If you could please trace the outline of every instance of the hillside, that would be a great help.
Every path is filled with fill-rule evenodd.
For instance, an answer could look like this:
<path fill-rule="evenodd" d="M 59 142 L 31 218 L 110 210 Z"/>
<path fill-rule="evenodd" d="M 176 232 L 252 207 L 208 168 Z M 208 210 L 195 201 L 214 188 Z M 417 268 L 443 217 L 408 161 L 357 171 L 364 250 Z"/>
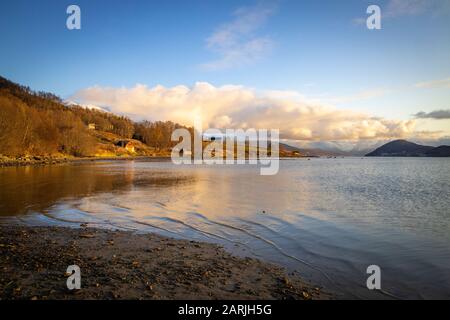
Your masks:
<path fill-rule="evenodd" d="M 343 155 L 336 152 L 319 149 L 315 148 L 316 149 L 308 148 L 301 148 L 289 145 L 284 143 L 280 143 L 280 155 L 284 157 L 289 157 L 289 154 L 298 156 L 303 157 L 325 157 Z"/>
<path fill-rule="evenodd" d="M 446 146 L 434 147 L 421 145 L 404 140 L 396 140 L 388 143 L 365 155 L 368 157 L 381 157 L 385 156 L 394 157 L 450 157 L 450 147 Z"/>
<path fill-rule="evenodd" d="M 118 157 L 137 156 L 170 156 L 170 150 L 167 148 L 160 149 L 146 145 L 146 144 L 136 139 L 125 139 L 122 137 L 113 133 L 101 131 L 93 130 L 89 133 L 95 138 L 95 152 L 94 156 L 99 157 L 113 157 L 120 156 Z"/>
<path fill-rule="evenodd" d="M 447 146 L 443 145 L 432 149 L 427 152 L 426 155 L 430 157 L 450 157 L 450 146 Z"/>
<path fill-rule="evenodd" d="M 16 158 L 25 162 L 38 161 L 52 162 L 58 159 L 82 157 L 117 157 L 140 156 L 170 156 L 171 149 L 176 143 L 171 141 L 171 135 L 174 129 L 184 127 L 169 121 L 163 122 L 159 121 L 153 122 L 146 121 L 135 122 L 128 118 L 99 110 L 86 108 L 72 103 L 68 105 L 55 95 L 50 93 L 33 91 L 29 88 L 12 82 L 0 76 L 0 160 L 9 163 Z M 299 157 L 313 155 L 297 148 L 280 144 L 280 157 Z"/>
<path fill-rule="evenodd" d="M 139 122 L 134 122 L 128 118 L 97 110 L 90 109 L 75 105 L 68 106 L 64 104 L 60 98 L 50 93 L 33 91 L 29 88 L 12 82 L 0 76 L 0 156 L 9 158 L 48 157 L 55 158 L 105 156 L 110 157 L 114 156 L 169 155 L 169 149 L 175 144 L 171 140 L 171 134 L 173 130 L 183 126 L 170 122 L 151 122 L 147 121 Z"/>

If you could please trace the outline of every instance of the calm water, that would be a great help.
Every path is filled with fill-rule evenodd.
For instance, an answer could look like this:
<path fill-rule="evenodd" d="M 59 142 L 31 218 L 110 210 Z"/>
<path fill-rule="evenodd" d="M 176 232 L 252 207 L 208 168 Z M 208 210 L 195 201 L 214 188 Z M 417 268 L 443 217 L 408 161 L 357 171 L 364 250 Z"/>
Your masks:
<path fill-rule="evenodd" d="M 250 255 L 283 265 L 310 281 L 348 298 L 388 298 L 392 295 L 401 298 L 450 298 L 450 159 L 396 158 L 347 158 L 339 159 L 286 160 L 281 163 L 279 175 L 273 176 L 260 176 L 257 166 L 175 166 L 168 162 L 125 161 L 91 163 L 45 167 L 7 168 L 0 169 L 0 223 L 51 224 L 76 226 L 82 222 L 90 222 L 92 226 L 154 232 L 170 236 L 218 243 L 238 254 Z M 374 264 L 381 267 L 383 292 L 369 291 L 366 287 L 366 267 Z"/>

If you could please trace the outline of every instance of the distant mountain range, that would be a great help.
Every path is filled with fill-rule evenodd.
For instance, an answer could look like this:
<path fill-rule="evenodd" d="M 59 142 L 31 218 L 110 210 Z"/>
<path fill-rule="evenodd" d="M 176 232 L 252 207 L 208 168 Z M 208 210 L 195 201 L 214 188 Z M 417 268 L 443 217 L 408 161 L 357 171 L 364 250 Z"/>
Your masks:
<path fill-rule="evenodd" d="M 314 157 L 335 156 L 342 156 L 345 154 L 342 152 L 338 152 L 316 148 L 301 148 L 297 147 L 284 143 L 280 142 L 279 147 L 280 148 L 280 152 L 286 152 L 290 153 L 297 154 L 303 157 Z"/>
<path fill-rule="evenodd" d="M 445 145 L 437 147 L 421 145 L 404 140 L 396 140 L 386 144 L 365 155 L 371 157 L 384 157 L 382 156 L 391 157 L 450 157 L 450 146 Z"/>

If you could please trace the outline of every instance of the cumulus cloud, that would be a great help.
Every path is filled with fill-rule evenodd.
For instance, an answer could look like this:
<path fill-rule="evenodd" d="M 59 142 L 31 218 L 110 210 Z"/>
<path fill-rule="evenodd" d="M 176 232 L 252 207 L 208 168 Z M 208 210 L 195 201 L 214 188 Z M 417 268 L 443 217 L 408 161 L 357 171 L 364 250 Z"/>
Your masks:
<path fill-rule="evenodd" d="M 201 116 L 204 128 L 253 128 L 280 129 L 282 139 L 288 139 L 312 141 L 405 138 L 414 132 L 415 120 L 393 120 L 373 117 L 367 114 L 349 110 L 338 109 L 332 105 L 306 99 L 303 95 L 290 91 L 270 91 L 266 93 L 257 93 L 253 90 L 241 86 L 229 85 L 217 87 L 205 82 L 199 82 L 190 88 L 182 85 L 168 88 L 159 85 L 152 88 L 139 84 L 132 88 L 91 87 L 77 92 L 71 98 L 79 103 L 107 107 L 114 113 L 125 114 L 137 120 L 143 119 L 154 120 L 169 120 L 192 127 L 194 116 Z"/>
<path fill-rule="evenodd" d="M 222 25 L 210 36 L 206 40 L 207 48 L 218 55 L 218 59 L 203 64 L 202 67 L 207 70 L 212 70 L 225 69 L 246 64 L 251 63 L 263 57 L 272 47 L 273 41 L 267 36 L 258 36 L 257 32 L 266 22 L 269 17 L 275 12 L 276 8 L 274 4 L 260 4 L 253 7 L 246 7 L 240 8 L 234 12 L 234 19 L 230 22 Z"/>
<path fill-rule="evenodd" d="M 419 112 L 413 116 L 415 116 L 415 118 L 424 119 L 432 119 L 439 120 L 446 119 L 450 119 L 450 110 L 434 110 L 436 111 L 428 112 Z"/>

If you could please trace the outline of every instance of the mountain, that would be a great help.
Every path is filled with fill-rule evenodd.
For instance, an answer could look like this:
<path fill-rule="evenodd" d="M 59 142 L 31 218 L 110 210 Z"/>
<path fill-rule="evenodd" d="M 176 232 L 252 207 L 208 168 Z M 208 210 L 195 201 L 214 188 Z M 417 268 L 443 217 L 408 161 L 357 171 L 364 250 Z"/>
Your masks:
<path fill-rule="evenodd" d="M 56 158 L 98 156 L 106 157 L 123 156 L 142 156 L 154 155 L 163 156 L 170 155 L 170 148 L 175 144 L 171 140 L 171 133 L 182 126 L 169 121 L 163 122 L 159 121 L 153 122 L 146 121 L 140 122 L 135 122 L 126 117 L 117 115 L 90 107 L 88 108 L 64 101 L 52 93 L 32 91 L 29 87 L 20 85 L 0 76 L 0 158 L 48 157 Z"/>
<path fill-rule="evenodd" d="M 280 147 L 280 153 L 284 152 L 303 157 L 316 157 L 337 156 L 341 156 L 345 155 L 344 152 L 338 151 L 331 151 L 318 148 L 302 148 L 290 145 L 291 144 L 281 143 L 281 141 L 279 145 Z"/>
<path fill-rule="evenodd" d="M 443 146 L 437 147 L 421 145 L 404 140 L 396 140 L 388 143 L 365 155 L 371 157 L 381 157 L 385 156 L 394 157 L 450 157 L 450 146 Z"/>
<path fill-rule="evenodd" d="M 443 145 L 435 148 L 429 151 L 428 151 L 426 155 L 430 157 L 450 157 L 450 146 Z"/>

